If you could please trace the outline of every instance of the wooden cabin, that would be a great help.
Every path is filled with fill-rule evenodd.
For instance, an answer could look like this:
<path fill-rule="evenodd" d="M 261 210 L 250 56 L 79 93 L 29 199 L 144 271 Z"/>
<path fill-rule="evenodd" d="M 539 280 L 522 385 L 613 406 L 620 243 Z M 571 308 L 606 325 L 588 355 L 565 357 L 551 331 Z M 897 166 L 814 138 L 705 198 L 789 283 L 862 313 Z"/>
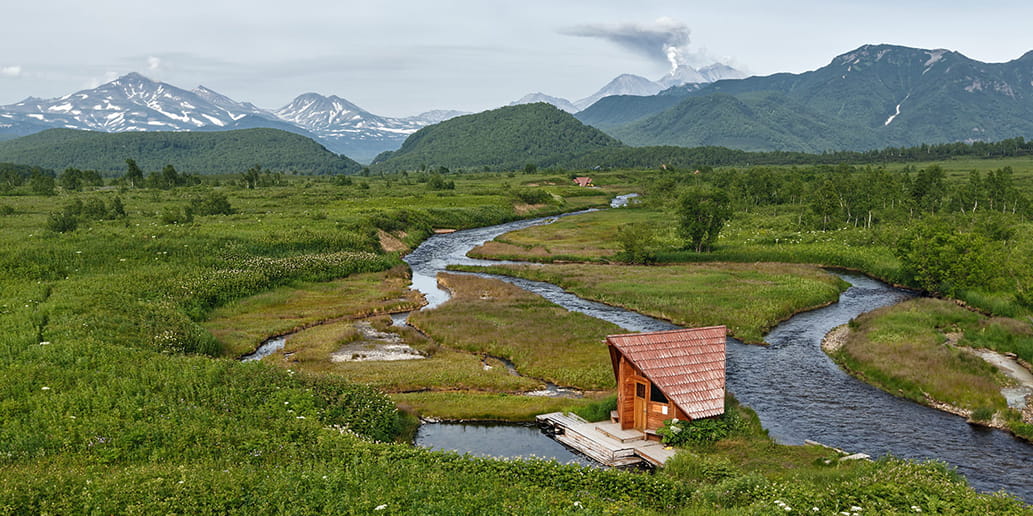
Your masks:
<path fill-rule="evenodd" d="M 725 359 L 726 327 L 720 326 L 647 333 L 612 335 L 606 338 L 617 383 L 618 401 L 615 417 L 623 430 L 633 429 L 652 434 L 669 419 L 694 420 L 724 414 L 725 384 Z"/>

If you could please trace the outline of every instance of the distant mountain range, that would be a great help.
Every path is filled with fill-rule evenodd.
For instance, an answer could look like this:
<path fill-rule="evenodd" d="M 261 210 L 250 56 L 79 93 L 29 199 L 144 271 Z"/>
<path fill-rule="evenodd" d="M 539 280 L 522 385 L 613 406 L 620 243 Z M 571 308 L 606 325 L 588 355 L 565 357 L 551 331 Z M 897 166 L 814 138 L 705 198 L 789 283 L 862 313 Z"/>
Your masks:
<path fill-rule="evenodd" d="M 783 73 L 770 76 L 678 86 L 652 96 L 610 96 L 577 113 L 577 118 L 631 145 L 721 146 L 743 150 L 820 152 L 832 150 L 861 150 L 952 142 L 996 141 L 1019 136 L 1033 137 L 1033 51 L 1008 63 L 983 63 L 949 50 L 929 50 L 887 45 L 867 45 L 837 57 L 826 67 L 800 74 Z"/>
<path fill-rule="evenodd" d="M 815 153 L 840 150 L 862 150 L 954 142 L 996 141 L 1017 137 L 1033 138 L 1033 51 L 1007 63 L 982 63 L 950 50 L 930 50 L 888 45 L 867 45 L 834 58 L 829 65 L 806 73 L 737 78 L 744 74 L 722 64 L 700 69 L 679 68 L 657 81 L 629 74 L 618 76 L 595 94 L 574 102 L 540 93 L 526 96 L 513 104 L 548 103 L 630 146 L 718 146 L 751 151 L 790 151 Z M 412 117 L 393 118 L 374 115 L 340 97 L 306 93 L 274 112 L 236 101 L 202 86 L 189 91 L 131 73 L 109 83 L 54 99 L 30 99 L 0 108 L 0 141 L 57 127 L 108 132 L 183 131 L 213 131 L 254 128 L 275 128 L 310 137 L 332 151 L 366 163 L 386 151 L 398 151 L 378 161 L 417 160 L 413 145 L 435 143 L 434 161 L 449 162 L 441 154 L 448 144 L 467 153 L 466 143 L 445 142 L 444 138 L 469 137 L 484 143 L 482 136 L 464 131 L 421 131 L 462 114 L 456 111 L 435 111 Z M 534 142 L 524 145 L 528 162 L 544 163 L 547 152 L 569 151 L 579 141 L 600 142 L 563 121 L 562 125 L 577 135 L 562 151 L 546 147 L 535 135 L 510 125 L 502 134 L 507 140 L 503 158 L 485 161 L 491 167 L 514 163 L 517 143 L 508 139 L 519 136 Z M 515 118 L 529 124 L 533 112 L 552 120 L 556 113 L 532 110 Z M 507 121 L 496 113 L 482 120 Z M 478 131 L 490 130 L 480 121 Z"/>
<path fill-rule="evenodd" d="M 341 98 L 306 93 L 275 112 L 264 110 L 249 103 L 242 103 L 202 86 L 189 91 L 161 82 L 154 81 L 136 73 L 131 73 L 101 86 L 53 99 L 30 98 L 18 103 L 0 107 L 0 140 L 22 136 L 50 128 L 64 128 L 111 132 L 178 131 L 214 131 L 263 127 L 285 130 L 312 138 L 334 152 L 367 162 L 381 152 L 398 148 L 408 135 L 425 126 L 463 113 L 456 111 L 433 111 L 407 118 L 393 118 L 374 115 Z"/>
<path fill-rule="evenodd" d="M 666 89 L 690 84 L 699 85 L 725 79 L 740 79 L 746 77 L 745 73 L 723 63 L 716 63 L 697 70 L 691 66 L 681 65 L 656 81 L 632 74 L 622 74 L 613 79 L 594 94 L 573 102 L 566 99 L 535 92 L 509 104 L 510 106 L 538 102 L 546 102 L 570 113 L 576 113 L 590 107 L 602 98 L 617 95 L 652 96 Z"/>

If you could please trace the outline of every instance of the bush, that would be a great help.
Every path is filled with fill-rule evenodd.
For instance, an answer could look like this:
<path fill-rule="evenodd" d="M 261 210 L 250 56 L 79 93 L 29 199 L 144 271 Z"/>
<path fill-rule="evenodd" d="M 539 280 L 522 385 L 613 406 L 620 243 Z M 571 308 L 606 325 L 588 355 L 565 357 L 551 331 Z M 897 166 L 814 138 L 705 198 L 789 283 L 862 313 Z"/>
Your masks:
<path fill-rule="evenodd" d="M 50 213 L 45 226 L 47 230 L 59 233 L 63 233 L 75 231 L 78 226 L 78 219 L 75 215 L 71 214 L 66 211 Z"/>
<path fill-rule="evenodd" d="M 544 190 L 531 188 L 514 189 L 512 194 L 518 200 L 527 204 L 545 204 L 550 202 L 553 198 L 551 194 Z"/>
<path fill-rule="evenodd" d="M 164 224 L 183 224 L 193 222 L 193 212 L 190 206 L 179 208 L 170 207 L 164 208 L 159 216 L 160 221 Z"/>
<path fill-rule="evenodd" d="M 207 196 L 201 199 L 195 199 L 191 205 L 195 214 L 202 215 L 232 215 L 234 211 L 226 195 L 219 192 L 210 192 Z"/>
<path fill-rule="evenodd" d="M 663 443 L 673 445 L 683 445 L 687 444 L 702 445 L 709 444 L 726 437 L 732 433 L 743 428 L 746 424 L 737 411 L 726 411 L 726 413 L 718 417 L 688 421 L 682 421 L 675 419 L 665 421 L 665 426 L 658 429 L 657 433 L 662 436 Z"/>

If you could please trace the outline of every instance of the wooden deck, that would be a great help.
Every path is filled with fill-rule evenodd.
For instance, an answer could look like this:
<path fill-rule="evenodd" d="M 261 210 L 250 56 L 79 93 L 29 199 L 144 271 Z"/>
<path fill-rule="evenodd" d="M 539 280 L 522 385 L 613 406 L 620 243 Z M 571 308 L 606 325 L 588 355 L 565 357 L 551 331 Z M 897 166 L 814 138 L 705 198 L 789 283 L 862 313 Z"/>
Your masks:
<path fill-rule="evenodd" d="M 676 452 L 659 442 L 646 440 L 646 434 L 636 430 L 621 430 L 619 423 L 603 422 L 591 423 L 574 414 L 557 412 L 537 416 L 538 425 L 549 430 L 556 440 L 603 464 L 610 466 L 628 466 L 645 461 L 655 466 L 662 466 Z"/>

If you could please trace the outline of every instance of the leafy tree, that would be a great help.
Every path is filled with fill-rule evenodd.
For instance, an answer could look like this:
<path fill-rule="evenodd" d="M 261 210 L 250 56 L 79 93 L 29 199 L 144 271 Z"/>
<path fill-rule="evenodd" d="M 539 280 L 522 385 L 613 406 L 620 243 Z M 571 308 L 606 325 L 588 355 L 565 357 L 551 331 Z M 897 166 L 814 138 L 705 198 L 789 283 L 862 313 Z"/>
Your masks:
<path fill-rule="evenodd" d="M 116 196 L 110 201 L 108 210 L 110 218 L 116 219 L 119 218 L 123 218 L 127 216 L 124 207 L 122 200 Z"/>
<path fill-rule="evenodd" d="M 638 223 L 619 225 L 617 233 L 617 239 L 620 249 L 616 256 L 619 260 L 629 263 L 646 264 L 656 262 L 659 246 L 654 228 L 650 224 Z"/>
<path fill-rule="evenodd" d="M 954 225 L 941 218 L 924 220 L 916 225 L 909 236 L 902 239 L 896 251 L 905 271 L 914 279 L 915 284 L 930 292 L 953 295 L 965 289 L 983 286 L 995 277 L 990 243 L 984 236 L 970 232 L 962 232 Z"/>
<path fill-rule="evenodd" d="M 126 159 L 127 170 L 125 176 L 125 180 L 129 183 L 131 187 L 136 188 L 142 185 L 144 178 L 143 172 L 133 159 Z"/>
<path fill-rule="evenodd" d="M 945 174 L 942 168 L 937 165 L 933 165 L 925 169 L 919 170 L 916 178 L 912 186 L 912 197 L 915 204 L 918 209 L 924 212 L 931 213 L 935 213 L 939 211 L 948 191 L 945 182 Z"/>
<path fill-rule="evenodd" d="M 66 168 L 58 177 L 58 183 L 64 190 L 73 191 L 80 191 L 83 186 L 83 174 L 81 170 L 74 168 Z"/>
<path fill-rule="evenodd" d="M 49 175 L 36 171 L 34 171 L 29 179 L 29 187 L 31 192 L 36 195 L 50 196 L 55 195 L 55 179 Z"/>
<path fill-rule="evenodd" d="M 258 183 L 262 170 L 260 165 L 256 164 L 248 169 L 245 173 L 242 174 L 242 177 L 246 184 L 246 188 L 251 189 L 255 189 Z"/>
<path fill-rule="evenodd" d="M 717 238 L 724 225 L 732 215 L 731 204 L 728 196 L 724 190 L 701 186 L 688 188 L 679 198 L 676 210 L 679 221 L 678 230 L 679 235 L 686 241 L 688 248 L 692 248 L 697 252 L 708 252 Z"/>

